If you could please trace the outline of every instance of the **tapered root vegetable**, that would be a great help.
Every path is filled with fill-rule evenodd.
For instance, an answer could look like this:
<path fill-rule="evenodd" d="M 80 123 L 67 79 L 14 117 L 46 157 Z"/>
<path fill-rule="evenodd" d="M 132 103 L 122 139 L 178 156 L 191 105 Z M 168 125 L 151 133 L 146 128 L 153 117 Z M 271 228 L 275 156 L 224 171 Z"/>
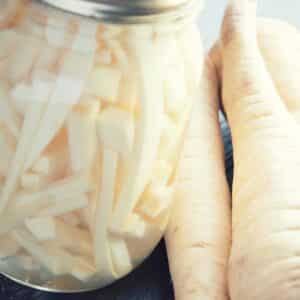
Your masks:
<path fill-rule="evenodd" d="M 170 223 L 167 231 L 166 238 L 170 267 L 175 289 L 176 299 L 180 300 L 209 299 L 228 299 L 227 290 L 227 261 L 229 252 L 230 240 L 230 198 L 224 169 L 223 148 L 222 139 L 218 119 L 217 78 L 211 62 L 207 59 L 200 96 L 195 105 L 191 122 L 185 139 L 188 144 L 192 138 L 195 149 L 194 155 L 190 156 L 190 150 L 184 147 L 178 170 L 178 176 L 175 187 L 174 199 L 175 203 L 170 218 Z"/>
<path fill-rule="evenodd" d="M 256 21 L 256 1 L 234 1 L 225 16 L 220 44 L 223 99 L 224 106 L 232 129 L 235 159 L 235 181 L 233 191 L 233 241 L 229 266 L 229 283 L 231 300 L 243 299 L 247 300 L 254 299 L 297 299 L 299 295 L 299 261 L 298 254 L 300 249 L 299 238 L 299 196 L 300 191 L 298 181 L 299 173 L 299 154 L 300 150 L 298 109 L 300 104 L 298 79 L 299 75 L 299 31 L 281 22 L 270 20 Z"/>
<path fill-rule="evenodd" d="M 299 100 L 300 94 L 300 87 L 298 84 L 297 78 L 299 73 L 299 64 L 297 59 L 291 63 L 289 58 L 297 57 L 300 44 L 300 34 L 298 29 L 282 21 L 269 19 L 263 19 L 259 18 L 257 22 L 257 34 L 259 46 L 267 68 L 273 80 L 279 94 L 284 100 L 288 109 L 295 117 L 299 122 L 299 112 L 300 104 Z"/>

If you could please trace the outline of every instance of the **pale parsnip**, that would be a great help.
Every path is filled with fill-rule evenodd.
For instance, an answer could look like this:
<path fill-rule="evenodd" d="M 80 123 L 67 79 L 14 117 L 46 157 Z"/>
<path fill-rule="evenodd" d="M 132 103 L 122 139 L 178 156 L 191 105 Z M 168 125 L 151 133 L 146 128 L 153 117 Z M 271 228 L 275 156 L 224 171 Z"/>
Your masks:
<path fill-rule="evenodd" d="M 273 20 L 256 20 L 256 1 L 232 1 L 225 16 L 219 50 L 221 61 L 216 62 L 222 74 L 223 103 L 232 129 L 235 159 L 235 181 L 233 189 L 233 241 L 229 266 L 229 286 L 231 299 L 260 299 L 264 300 L 277 299 L 297 299 L 299 295 L 299 264 L 298 255 L 300 247 L 298 238 L 299 234 L 299 154 L 300 150 L 299 137 L 299 82 L 299 31 L 282 22 Z"/>
<path fill-rule="evenodd" d="M 230 245 L 230 195 L 225 175 L 223 145 L 218 116 L 217 78 L 214 67 L 208 58 L 203 75 L 200 97 L 195 105 L 191 122 L 187 130 L 186 141 L 178 169 L 178 174 L 174 194 L 174 204 L 166 236 L 166 241 L 171 272 L 174 284 L 176 299 L 181 300 L 212 299 L 228 300 L 227 287 L 227 263 Z M 193 148 L 191 153 L 191 143 Z"/>

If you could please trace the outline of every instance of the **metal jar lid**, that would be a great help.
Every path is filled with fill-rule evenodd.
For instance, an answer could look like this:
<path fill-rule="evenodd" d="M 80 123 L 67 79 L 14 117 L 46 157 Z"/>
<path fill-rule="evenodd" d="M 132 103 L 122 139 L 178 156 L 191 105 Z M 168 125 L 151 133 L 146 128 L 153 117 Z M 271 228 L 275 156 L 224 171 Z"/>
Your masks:
<path fill-rule="evenodd" d="M 94 18 L 101 21 L 112 23 L 130 24 L 147 23 L 166 21 L 175 21 L 186 17 L 189 15 L 198 13 L 200 9 L 203 0 L 35 0 L 35 1 L 46 4 L 73 14 Z"/>

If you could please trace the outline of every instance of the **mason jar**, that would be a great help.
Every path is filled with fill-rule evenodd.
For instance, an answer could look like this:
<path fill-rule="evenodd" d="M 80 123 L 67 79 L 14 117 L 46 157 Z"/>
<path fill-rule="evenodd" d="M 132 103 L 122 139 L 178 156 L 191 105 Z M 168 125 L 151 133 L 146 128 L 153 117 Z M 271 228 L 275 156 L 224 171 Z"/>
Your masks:
<path fill-rule="evenodd" d="M 0 6 L 0 256 L 0 272 L 18 282 L 46 291 L 78 292 L 104 287 L 129 273 L 148 256 L 163 236 L 171 210 L 178 162 L 193 104 L 198 95 L 202 69 L 202 45 L 196 22 L 201 0 L 121 0 L 2 0 Z"/>

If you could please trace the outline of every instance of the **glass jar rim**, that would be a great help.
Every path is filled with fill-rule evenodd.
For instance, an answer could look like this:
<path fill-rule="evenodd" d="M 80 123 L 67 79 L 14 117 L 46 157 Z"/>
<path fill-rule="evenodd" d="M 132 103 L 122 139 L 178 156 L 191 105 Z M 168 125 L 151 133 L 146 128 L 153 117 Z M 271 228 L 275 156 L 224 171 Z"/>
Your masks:
<path fill-rule="evenodd" d="M 70 0 L 66 1 L 58 0 L 32 0 L 35 2 L 41 3 L 66 12 L 80 16 L 87 17 L 108 23 L 119 24 L 145 24 L 163 22 L 179 21 L 198 14 L 202 8 L 203 0 L 168 0 L 164 1 L 154 0 L 141 0 L 131 1 L 109 0 Z"/>

